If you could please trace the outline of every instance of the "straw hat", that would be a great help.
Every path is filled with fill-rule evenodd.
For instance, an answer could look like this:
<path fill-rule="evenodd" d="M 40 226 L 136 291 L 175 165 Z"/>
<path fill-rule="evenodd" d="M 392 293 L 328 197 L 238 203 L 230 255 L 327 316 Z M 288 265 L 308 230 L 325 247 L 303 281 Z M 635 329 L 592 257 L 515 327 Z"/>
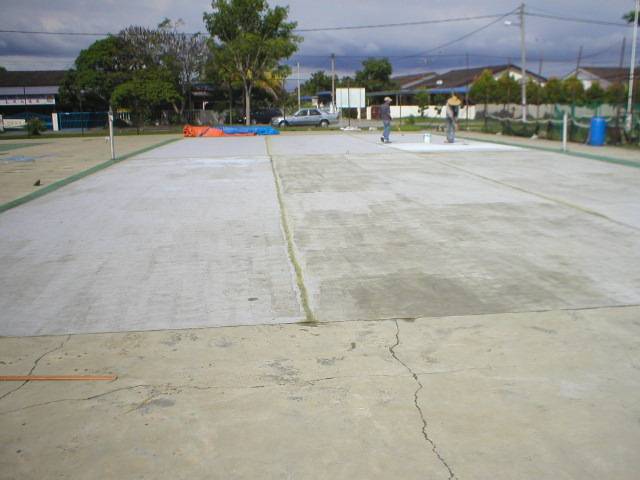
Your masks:
<path fill-rule="evenodd" d="M 454 106 L 460 106 L 462 102 L 461 101 L 457 96 L 453 95 L 447 100 L 447 105 Z"/>
<path fill-rule="evenodd" d="M 387 97 L 384 98 L 384 102 L 391 102 L 392 100 L 391 98 L 387 96 Z"/>

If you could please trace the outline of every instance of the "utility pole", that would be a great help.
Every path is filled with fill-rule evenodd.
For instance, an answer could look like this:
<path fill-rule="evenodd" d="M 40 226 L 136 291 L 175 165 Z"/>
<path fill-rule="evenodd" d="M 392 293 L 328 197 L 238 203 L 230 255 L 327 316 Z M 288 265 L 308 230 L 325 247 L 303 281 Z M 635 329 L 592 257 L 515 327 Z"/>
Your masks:
<path fill-rule="evenodd" d="M 627 109 L 627 117 L 626 126 L 628 131 L 630 131 L 633 124 L 632 114 L 633 103 L 632 105 L 633 97 L 634 77 L 634 73 L 636 62 L 636 48 L 638 32 L 638 24 L 640 8 L 640 0 L 636 0 L 634 21 L 632 45 L 631 56 L 629 80 L 629 91 Z"/>
<path fill-rule="evenodd" d="M 538 87 L 536 90 L 538 94 L 535 100 L 536 102 L 536 120 L 537 122 L 540 118 L 540 94 L 542 86 L 540 83 Z M 539 65 L 538 72 L 539 77 L 542 77 L 543 65 L 543 52 L 541 52 L 540 55 Z"/>
<path fill-rule="evenodd" d="M 467 130 L 469 130 L 469 99 L 468 94 L 469 96 L 469 90 L 470 86 L 468 84 L 465 93 L 465 103 L 466 119 L 466 123 L 465 125 Z M 465 64 L 468 75 L 469 65 L 469 56 L 467 52 L 465 55 Z"/>
<path fill-rule="evenodd" d="M 581 63 L 583 48 L 582 44 L 579 49 L 578 58 L 577 56 L 576 73 L 576 79 L 578 76 Z"/>
<path fill-rule="evenodd" d="M 335 93 L 336 93 L 335 88 L 335 54 L 332 53 L 331 56 L 332 81 L 332 109 L 335 114 L 336 110 L 336 107 L 335 102 L 336 104 Z"/>
<path fill-rule="evenodd" d="M 300 65 L 298 61 L 297 63 L 297 88 L 298 106 L 298 110 L 302 109 L 301 108 L 301 101 L 300 82 Z"/>
<path fill-rule="evenodd" d="M 526 57 L 525 34 L 525 5 L 523 2 L 520 7 L 520 11 L 519 14 L 520 18 L 521 40 L 521 50 L 522 76 L 521 80 L 522 98 L 521 102 L 522 110 L 522 121 L 525 122 L 527 121 L 527 110 L 526 87 Z"/>
<path fill-rule="evenodd" d="M 626 47 L 626 37 L 627 36 L 623 37 L 619 64 L 619 68 L 623 68 L 624 64 L 624 59 Z"/>

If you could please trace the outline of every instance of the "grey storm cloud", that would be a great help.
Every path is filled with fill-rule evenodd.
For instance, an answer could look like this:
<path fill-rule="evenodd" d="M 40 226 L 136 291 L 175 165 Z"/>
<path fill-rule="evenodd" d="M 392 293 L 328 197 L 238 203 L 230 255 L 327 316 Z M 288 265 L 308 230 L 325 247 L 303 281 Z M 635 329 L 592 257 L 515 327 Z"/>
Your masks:
<path fill-rule="evenodd" d="M 305 38 L 296 56 L 287 62 L 291 65 L 300 62 L 303 78 L 316 69 L 330 69 L 329 54 L 337 54 L 337 68 L 340 74 L 352 73 L 367 56 L 388 56 L 396 73 L 463 68 L 468 61 L 470 66 L 505 63 L 509 60 L 519 64 L 520 54 L 519 28 L 504 26 L 504 18 L 491 26 L 461 41 L 440 49 L 436 48 L 491 23 L 492 18 L 471 21 L 372 29 L 305 32 L 300 34 Z M 108 0 L 89 2 L 80 0 L 26 1 L 20 2 L 3 2 L 0 30 L 39 30 L 51 32 L 116 32 L 130 25 L 154 26 L 165 17 L 184 20 L 184 31 L 206 31 L 201 15 L 212 8 L 209 0 L 190 0 L 179 2 L 164 0 L 142 0 L 138 1 Z M 269 3 L 289 6 L 291 20 L 297 21 L 299 29 L 410 22 L 507 13 L 517 8 L 519 3 L 502 0 L 460 0 L 455 3 L 448 0 L 407 0 L 399 2 L 384 0 L 299 0 L 279 1 Z M 602 65 L 617 65 L 622 38 L 626 36 L 630 46 L 631 28 L 566 22 L 545 18 L 527 16 L 525 21 L 528 67 L 535 70 L 540 57 L 544 57 L 544 73 L 561 74 L 574 68 L 579 47 L 583 47 L 583 62 Z M 70 67 L 76 55 L 99 37 L 78 37 L 0 33 L 0 63 L 11 69 L 27 69 L 50 68 L 58 61 L 58 68 Z M 598 0 L 564 1 L 538 0 L 525 3 L 527 10 L 534 13 L 584 18 L 622 23 L 621 16 L 635 7 L 633 0 L 610 0 L 606 3 Z M 517 17 L 513 15 L 508 18 L 517 23 Z"/>

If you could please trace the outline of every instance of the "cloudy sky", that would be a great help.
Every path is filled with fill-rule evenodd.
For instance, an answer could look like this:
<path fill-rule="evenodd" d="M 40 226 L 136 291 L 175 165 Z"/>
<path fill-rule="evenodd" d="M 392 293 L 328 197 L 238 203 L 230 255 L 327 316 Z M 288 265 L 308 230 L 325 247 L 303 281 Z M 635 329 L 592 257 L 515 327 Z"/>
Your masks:
<path fill-rule="evenodd" d="M 516 25 L 506 26 L 504 20 L 519 21 L 515 14 L 501 19 L 493 17 L 473 20 L 403 26 L 299 33 L 305 37 L 297 53 L 288 63 L 292 65 L 299 61 L 303 80 L 310 72 L 320 69 L 330 70 L 330 54 L 335 52 L 338 74 L 351 74 L 367 56 L 388 56 L 396 74 L 464 68 L 467 61 L 473 66 L 520 62 L 520 30 Z M 212 10 L 210 0 L 55 0 L 31 0 L 13 1 L 1 0 L 0 30 L 97 33 L 116 32 L 129 25 L 154 26 L 164 18 L 183 19 L 185 32 L 205 31 L 201 13 Z M 270 0 L 270 4 L 289 5 L 291 19 L 297 21 L 299 29 L 372 25 L 439 20 L 505 14 L 516 9 L 520 3 L 506 0 L 460 0 L 454 4 L 449 0 L 404 0 L 400 2 L 385 0 Z M 543 75 L 562 75 L 574 69 L 579 49 L 583 47 L 583 65 L 618 65 L 623 37 L 627 37 L 625 65 L 629 66 L 632 29 L 628 27 L 567 21 L 537 16 L 526 16 L 525 23 L 528 68 L 538 72 L 539 58 L 543 57 Z M 78 52 L 101 36 L 63 36 L 10 33 L 0 33 L 0 64 L 11 70 L 61 69 L 71 67 Z M 526 9 L 530 14 L 556 16 L 622 24 L 621 16 L 634 8 L 634 0 L 532 0 L 526 3 Z M 466 36 L 476 30 L 480 32 Z"/>

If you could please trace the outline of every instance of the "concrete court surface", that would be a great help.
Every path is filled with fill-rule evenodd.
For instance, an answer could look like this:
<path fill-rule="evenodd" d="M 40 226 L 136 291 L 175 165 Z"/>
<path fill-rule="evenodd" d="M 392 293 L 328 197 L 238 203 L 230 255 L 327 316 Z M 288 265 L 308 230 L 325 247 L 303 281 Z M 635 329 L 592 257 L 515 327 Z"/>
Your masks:
<path fill-rule="evenodd" d="M 256 138 L 187 140 L 149 152 L 0 215 L 0 327 L 3 335 L 68 334 L 72 335 L 0 338 L 0 367 L 3 374 L 116 373 L 115 383 L 0 383 L 0 478 L 594 478 L 637 478 L 640 439 L 639 274 L 638 169 L 533 151 L 412 153 L 376 143 L 375 135 Z M 288 325 L 304 318 L 305 300 L 316 322 Z M 281 190 L 280 205 L 269 160 L 273 162 Z M 290 233 L 291 246 L 280 224 L 281 207 Z M 418 137 L 403 136 L 396 143 L 418 143 Z"/>

